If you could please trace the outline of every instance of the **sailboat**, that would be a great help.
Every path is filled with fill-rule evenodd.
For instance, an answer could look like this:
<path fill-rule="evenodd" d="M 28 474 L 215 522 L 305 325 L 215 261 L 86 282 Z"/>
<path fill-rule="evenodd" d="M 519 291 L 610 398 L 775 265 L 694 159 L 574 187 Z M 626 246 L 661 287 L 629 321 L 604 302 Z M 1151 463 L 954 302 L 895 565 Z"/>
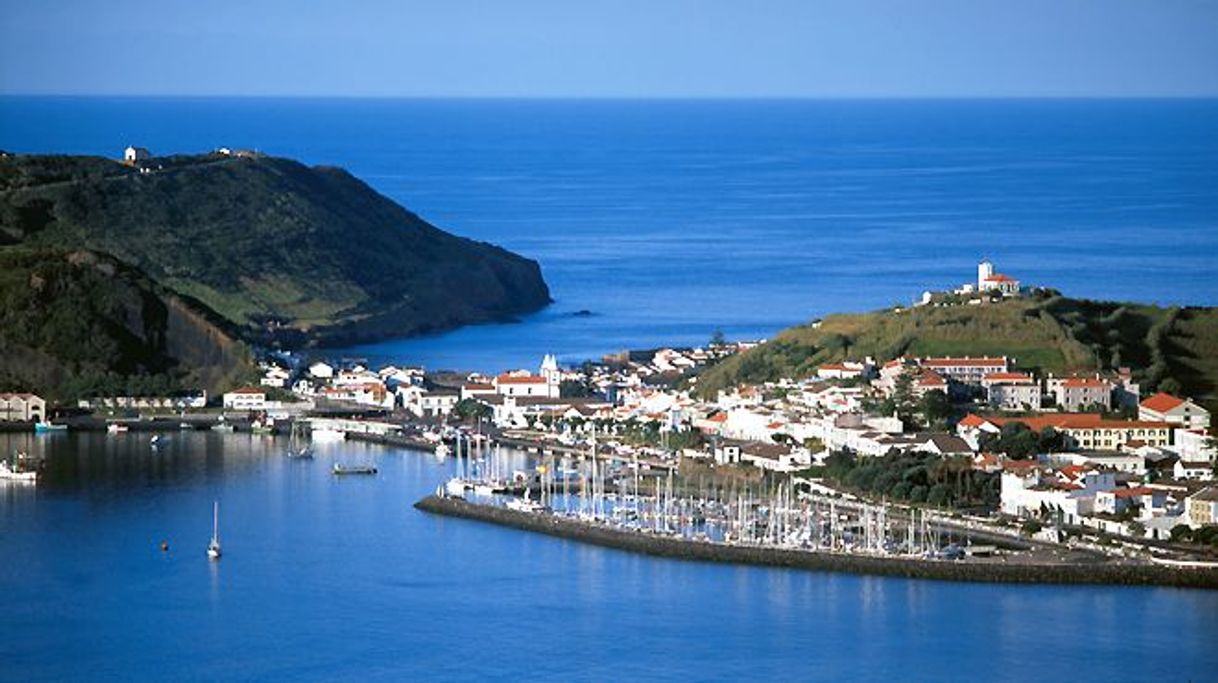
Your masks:
<path fill-rule="evenodd" d="M 221 547 L 218 534 L 218 501 L 215 501 L 213 511 L 213 534 L 207 548 L 207 554 L 210 560 L 218 560 L 221 556 Z"/>
<path fill-rule="evenodd" d="M 287 453 L 287 457 L 291 458 L 306 459 L 311 459 L 313 454 L 311 445 L 305 442 L 303 434 L 304 423 L 298 420 L 294 420 L 292 426 L 289 445 Z"/>

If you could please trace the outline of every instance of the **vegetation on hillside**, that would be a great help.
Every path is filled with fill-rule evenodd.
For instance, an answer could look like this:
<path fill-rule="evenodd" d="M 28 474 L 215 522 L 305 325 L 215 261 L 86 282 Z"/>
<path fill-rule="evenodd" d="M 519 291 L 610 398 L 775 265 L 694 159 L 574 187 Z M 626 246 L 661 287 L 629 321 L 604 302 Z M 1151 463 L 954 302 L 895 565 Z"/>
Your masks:
<path fill-rule="evenodd" d="M 1148 305 L 1072 299 L 1052 293 L 977 306 L 931 306 L 857 314 L 835 315 L 784 331 L 770 341 L 708 369 L 697 379 L 700 393 L 710 396 L 720 389 L 740 383 L 758 383 L 786 377 L 812 377 L 820 364 L 870 356 L 881 362 L 902 356 L 969 356 L 998 355 L 1014 356 L 1022 369 L 1060 373 L 1132 367 L 1144 390 L 1178 391 L 1212 401 L 1218 384 L 1218 308 L 1164 308 Z"/>
<path fill-rule="evenodd" d="M 65 400 L 94 395 L 161 395 L 179 389 L 213 389 L 250 370 L 248 351 L 194 306 L 163 290 L 131 268 L 111 258 L 89 252 L 11 247 L 0 249 L 0 379 L 0 388 L 37 391 L 50 398 Z"/>
<path fill-rule="evenodd" d="M 1000 497 L 1000 480 L 997 475 L 973 469 L 969 458 L 944 458 L 935 454 L 914 452 L 862 458 L 843 452 L 830 455 L 823 466 L 814 468 L 811 473 L 860 493 L 892 500 L 941 507 L 995 509 Z"/>
<path fill-rule="evenodd" d="M 383 196 L 341 169 L 306 166 L 284 158 L 207 155 L 151 159 L 140 169 L 96 157 L 13 156 L 0 159 L 0 242 L 92 250 L 112 255 L 174 291 L 202 302 L 255 340 L 272 331 L 275 340 L 293 343 L 339 344 L 432 331 L 467 323 L 493 320 L 537 309 L 550 301 L 538 264 L 499 248 L 442 232 Z"/>

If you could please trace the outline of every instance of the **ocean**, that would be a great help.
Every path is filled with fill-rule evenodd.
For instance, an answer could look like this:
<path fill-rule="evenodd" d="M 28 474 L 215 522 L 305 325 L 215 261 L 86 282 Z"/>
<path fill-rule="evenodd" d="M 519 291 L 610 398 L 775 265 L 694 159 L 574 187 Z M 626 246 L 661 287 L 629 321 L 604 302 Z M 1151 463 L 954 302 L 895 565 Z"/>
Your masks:
<path fill-rule="evenodd" d="M 483 371 L 536 366 L 545 352 L 569 364 L 621 350 L 705 343 L 717 329 L 732 339 L 756 339 L 826 314 L 909 304 L 923 292 L 973 281 L 981 257 L 1027 284 L 1049 286 L 1080 297 L 1195 305 L 1218 303 L 1218 100 L 742 101 L 613 101 L 0 98 L 0 150 L 118 155 L 130 143 L 158 153 L 205 151 L 219 147 L 252 148 L 314 164 L 340 165 L 444 230 L 504 246 L 539 261 L 556 302 L 516 324 L 472 326 L 446 334 L 335 351 L 333 356 Z"/>
<path fill-rule="evenodd" d="M 535 367 L 544 352 L 571 363 L 621 349 L 702 343 L 720 329 L 730 338 L 758 338 L 827 313 L 880 308 L 973 279 L 978 259 L 991 257 L 1001 271 L 1081 297 L 1218 305 L 1218 101 L 526 101 L 28 98 L 0 97 L 0 150 L 117 155 L 130 143 L 164 154 L 244 146 L 317 164 L 341 165 L 443 229 L 501 245 L 538 260 L 556 298 L 553 306 L 513 324 L 474 326 L 437 336 L 334 351 L 335 355 L 447 368 Z M 48 457 L 47 477 L 35 488 L 0 484 L 0 680 L 627 680 L 1084 680 L 1213 679 L 1218 668 L 1218 594 L 1163 588 L 980 585 L 691 563 L 651 558 L 417 512 L 410 505 L 452 474 L 452 465 L 425 453 L 345 443 L 324 445 L 313 463 L 283 459 L 283 444 L 261 436 L 178 434 L 155 453 L 138 434 L 0 435 L 0 454 L 22 449 Z M 204 557 L 214 499 L 220 501 L 225 558 L 212 564 Z M 376 462 L 382 472 L 374 478 L 333 478 L 327 468 L 335 462 Z"/>

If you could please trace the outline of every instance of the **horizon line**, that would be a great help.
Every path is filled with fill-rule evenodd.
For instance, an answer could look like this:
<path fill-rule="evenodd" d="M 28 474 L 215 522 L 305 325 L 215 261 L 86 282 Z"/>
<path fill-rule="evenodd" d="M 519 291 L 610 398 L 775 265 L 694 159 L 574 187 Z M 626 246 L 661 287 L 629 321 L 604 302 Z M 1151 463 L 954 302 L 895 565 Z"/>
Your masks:
<path fill-rule="evenodd" d="M 847 95 L 458 95 L 327 94 L 248 94 L 214 93 L 191 94 L 177 93 L 163 94 L 141 93 L 68 93 L 0 92 L 0 98 L 175 99 L 228 99 L 327 100 L 508 101 L 728 101 L 744 102 L 753 101 L 824 101 L 1066 101 L 1139 101 L 1158 100 L 1191 101 L 1218 99 L 1218 93 L 1209 94 L 1051 95 Z"/>

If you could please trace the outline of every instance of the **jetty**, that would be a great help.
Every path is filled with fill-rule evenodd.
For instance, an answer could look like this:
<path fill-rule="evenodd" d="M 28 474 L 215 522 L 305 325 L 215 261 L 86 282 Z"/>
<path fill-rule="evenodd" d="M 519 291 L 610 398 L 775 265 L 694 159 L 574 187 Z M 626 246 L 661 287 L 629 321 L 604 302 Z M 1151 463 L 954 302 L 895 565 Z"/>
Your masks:
<path fill-rule="evenodd" d="M 566 516 L 539 509 L 521 509 L 433 494 L 418 501 L 414 507 L 428 513 L 480 521 L 596 545 L 655 556 L 692 561 L 728 563 L 900 577 L 973 582 L 1150 585 L 1218 590 L 1218 565 L 1197 563 L 1187 565 L 1137 560 L 1119 560 L 1098 556 L 1081 556 L 1073 560 L 1053 559 L 1043 552 L 1034 556 L 952 559 L 932 557 L 892 556 L 786 547 L 756 543 L 736 543 L 694 538 L 622 527 L 585 518 Z"/>

